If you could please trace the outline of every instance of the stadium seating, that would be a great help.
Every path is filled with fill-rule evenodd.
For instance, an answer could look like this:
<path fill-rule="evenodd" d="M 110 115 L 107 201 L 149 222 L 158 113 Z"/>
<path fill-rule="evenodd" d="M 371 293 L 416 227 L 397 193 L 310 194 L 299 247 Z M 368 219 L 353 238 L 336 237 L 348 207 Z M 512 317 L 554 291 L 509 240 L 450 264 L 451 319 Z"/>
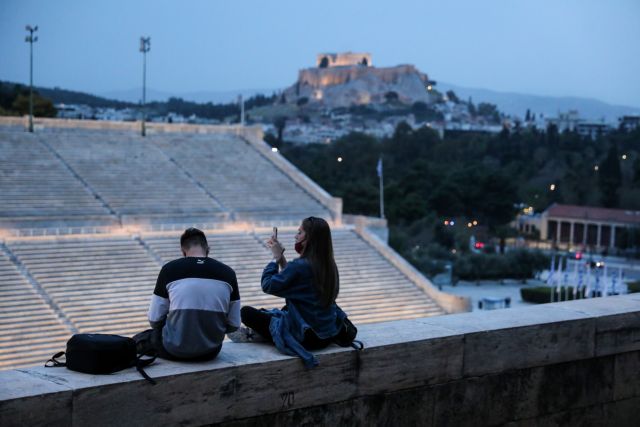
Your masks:
<path fill-rule="evenodd" d="M 24 276 L 18 270 L 5 253 L 0 252 L 0 369 L 17 366 L 23 366 L 43 363 L 54 353 L 60 350 L 70 335 L 70 329 L 64 325 L 61 319 Z"/>
<path fill-rule="evenodd" d="M 73 134 L 60 133 L 47 135 L 48 142 L 61 157 L 108 205 L 117 215 L 129 215 L 162 214 L 166 216 L 175 215 L 196 215 L 220 211 L 220 206 L 163 154 L 150 140 L 129 134 L 104 134 L 97 131 Z"/>
<path fill-rule="evenodd" d="M 152 134 L 144 138 L 127 131 L 60 128 L 29 134 L 7 126 L 0 128 L 0 358 L 0 369 L 44 363 L 55 351 L 63 350 L 65 341 L 74 332 L 112 333 L 130 336 L 149 327 L 146 314 L 159 269 L 164 263 L 181 256 L 179 246 L 180 225 L 196 223 L 194 218 L 213 225 L 207 230 L 212 256 L 236 269 L 242 304 L 268 308 L 283 306 L 283 300 L 263 293 L 259 284 L 262 271 L 271 256 L 264 243 L 271 233 L 269 224 L 281 225 L 280 239 L 287 248 L 286 256 L 294 258 L 293 238 L 298 221 L 310 215 L 332 218 L 329 210 L 268 159 L 269 151 L 262 152 L 237 135 L 209 133 L 180 133 Z M 356 324 L 441 315 L 445 311 L 386 258 L 348 226 L 334 225 L 333 233 L 335 257 L 340 273 L 339 303 Z M 58 233 L 60 224 L 78 226 L 66 236 L 50 236 Z M 126 228 L 137 220 L 163 226 Z M 25 226 L 54 232 L 19 233 Z M 92 225 L 108 225 L 99 232 L 90 231 Z"/>
<path fill-rule="evenodd" d="M 155 140 L 159 147 L 180 165 L 191 173 L 226 209 L 255 216 L 273 216 L 298 217 L 311 214 L 324 217 L 331 217 L 326 209 L 278 170 L 266 159 L 246 142 L 238 137 L 227 135 L 206 135 L 190 134 L 158 136 Z"/>
<path fill-rule="evenodd" d="M 157 263 L 139 242 L 129 237 L 99 237 L 93 238 L 89 236 L 80 238 L 61 238 L 53 240 L 18 241 L 12 242 L 7 245 L 34 278 L 63 312 L 72 325 L 81 333 L 92 332 L 103 333 L 133 334 L 147 328 L 146 312 L 159 267 Z"/>
<path fill-rule="evenodd" d="M 86 189 L 59 160 L 40 141 L 41 136 L 0 129 L 0 220 L 14 220 L 18 218 L 29 220 L 41 219 L 53 223 L 57 217 L 109 217 L 109 210 Z"/>

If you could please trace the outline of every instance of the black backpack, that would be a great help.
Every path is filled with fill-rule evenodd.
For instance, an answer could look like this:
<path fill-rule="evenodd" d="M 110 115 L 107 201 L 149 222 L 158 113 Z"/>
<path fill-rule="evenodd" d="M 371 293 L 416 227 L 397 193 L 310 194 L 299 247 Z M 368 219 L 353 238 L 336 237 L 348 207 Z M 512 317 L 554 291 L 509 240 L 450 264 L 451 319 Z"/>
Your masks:
<path fill-rule="evenodd" d="M 342 324 L 339 328 L 339 332 L 333 339 L 336 344 L 343 347 L 352 347 L 357 350 L 361 350 L 364 348 L 364 344 L 360 341 L 355 339 L 357 335 L 357 329 L 355 325 L 345 316 L 342 321 Z"/>
<path fill-rule="evenodd" d="M 143 377 L 155 385 L 155 381 L 147 375 L 143 368 L 155 361 L 156 353 L 150 354 L 150 359 L 142 359 L 143 355 L 138 356 L 136 352 L 136 342 L 131 338 L 117 335 L 103 334 L 75 334 L 68 340 L 65 352 L 56 353 L 50 360 L 45 363 L 45 367 L 66 367 L 74 371 L 92 374 L 109 374 L 134 366 Z M 66 362 L 56 360 L 66 354 Z"/>

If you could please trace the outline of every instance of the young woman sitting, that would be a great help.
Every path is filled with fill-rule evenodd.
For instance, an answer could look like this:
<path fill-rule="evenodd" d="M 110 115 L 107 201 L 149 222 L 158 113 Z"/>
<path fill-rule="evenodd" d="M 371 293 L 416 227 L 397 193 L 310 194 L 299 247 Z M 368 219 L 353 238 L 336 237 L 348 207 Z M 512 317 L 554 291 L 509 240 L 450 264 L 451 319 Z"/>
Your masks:
<path fill-rule="evenodd" d="M 264 340 L 274 343 L 279 350 L 286 354 L 301 356 L 307 368 L 318 365 L 317 359 L 308 351 L 322 349 L 330 345 L 342 330 L 343 321 L 346 316 L 335 302 L 339 292 L 339 278 L 338 271 L 334 258 L 330 228 L 325 219 L 310 217 L 303 220 L 295 237 L 295 250 L 301 257 L 288 262 L 283 254 L 285 250 L 275 234 L 266 242 L 275 259 L 265 267 L 262 276 L 261 285 L 264 292 L 285 299 L 285 306 L 281 309 L 268 310 L 245 306 L 241 310 L 241 321 L 248 327 L 228 335 L 232 340 L 246 342 Z"/>

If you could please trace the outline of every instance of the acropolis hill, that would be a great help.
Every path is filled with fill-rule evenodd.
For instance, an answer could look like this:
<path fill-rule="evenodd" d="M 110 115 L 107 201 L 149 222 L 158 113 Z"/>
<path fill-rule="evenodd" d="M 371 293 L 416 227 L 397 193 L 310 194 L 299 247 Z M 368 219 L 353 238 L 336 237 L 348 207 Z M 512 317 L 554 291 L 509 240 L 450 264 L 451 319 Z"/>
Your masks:
<path fill-rule="evenodd" d="M 392 67 L 373 67 L 370 53 L 355 53 L 350 52 L 337 54 L 331 53 L 318 54 L 315 67 L 300 70 L 297 82 L 292 86 L 285 90 L 284 94 L 287 102 L 298 102 L 306 97 L 309 102 L 332 108 L 373 103 L 382 103 L 386 101 L 385 95 L 394 91 L 398 96 L 398 101 L 409 104 L 419 101 L 427 103 L 432 102 L 432 97 L 425 88 L 429 81 L 427 74 L 421 72 L 412 65 L 399 65 Z"/>

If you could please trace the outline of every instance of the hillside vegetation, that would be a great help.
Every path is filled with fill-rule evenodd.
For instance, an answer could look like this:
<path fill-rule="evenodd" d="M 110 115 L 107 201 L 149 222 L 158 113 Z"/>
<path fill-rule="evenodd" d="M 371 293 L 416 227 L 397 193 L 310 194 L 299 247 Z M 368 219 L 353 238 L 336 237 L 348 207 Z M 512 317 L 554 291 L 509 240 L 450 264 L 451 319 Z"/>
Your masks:
<path fill-rule="evenodd" d="M 467 255 L 470 235 L 489 242 L 485 249 L 491 251 L 514 232 L 507 226 L 521 208 L 532 206 L 536 212 L 544 211 L 552 202 L 640 210 L 640 130 L 630 133 L 615 132 L 595 140 L 585 139 L 574 133 L 560 133 L 552 126 L 544 132 L 520 129 L 506 130 L 499 134 L 448 133 L 441 140 L 434 131 L 426 127 L 414 130 L 402 122 L 391 138 L 381 139 L 354 133 L 331 144 L 298 145 L 281 143 L 279 147 L 283 154 L 330 193 L 343 199 L 345 213 L 379 216 L 378 181 L 376 167 L 379 156 L 383 158 L 384 174 L 385 213 L 390 225 L 390 244 L 428 275 L 442 270 L 442 261 L 453 262 Z M 267 142 L 278 144 L 276 138 L 268 135 Z M 444 225 L 453 218 L 455 226 Z"/>

